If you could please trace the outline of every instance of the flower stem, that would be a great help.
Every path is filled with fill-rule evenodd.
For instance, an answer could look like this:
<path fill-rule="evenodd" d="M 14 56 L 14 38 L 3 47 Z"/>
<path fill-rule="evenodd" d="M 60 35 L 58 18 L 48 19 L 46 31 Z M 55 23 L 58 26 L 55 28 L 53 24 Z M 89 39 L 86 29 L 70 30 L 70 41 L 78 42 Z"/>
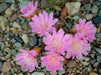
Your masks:
<path fill-rule="evenodd" d="M 76 33 L 76 29 L 75 31 L 71 30 L 65 31 L 68 33 Z"/>
<path fill-rule="evenodd" d="M 37 54 L 36 56 L 38 56 L 44 47 L 45 45 L 44 43 L 43 46 L 39 48 L 38 47 L 31 50 L 35 50 Z"/>

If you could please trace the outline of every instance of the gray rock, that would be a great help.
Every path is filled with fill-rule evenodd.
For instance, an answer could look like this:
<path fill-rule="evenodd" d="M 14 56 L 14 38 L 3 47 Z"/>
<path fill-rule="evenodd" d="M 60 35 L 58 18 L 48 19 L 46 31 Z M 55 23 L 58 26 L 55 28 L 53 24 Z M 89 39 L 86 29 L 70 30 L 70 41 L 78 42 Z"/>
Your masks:
<path fill-rule="evenodd" d="M 33 46 L 37 44 L 37 38 L 35 37 L 30 37 L 29 42 L 30 45 Z"/>
<path fill-rule="evenodd" d="M 99 73 L 100 75 L 101 73 L 101 69 L 98 69 Z"/>
<path fill-rule="evenodd" d="M 90 54 L 91 57 L 94 58 L 94 54 Z"/>
<path fill-rule="evenodd" d="M 63 69 L 64 70 L 58 71 L 58 74 L 61 75 L 65 74 L 65 70 Z"/>
<path fill-rule="evenodd" d="M 101 56 L 97 56 L 97 62 L 100 63 L 101 61 Z"/>
<path fill-rule="evenodd" d="M 97 38 L 101 38 L 101 33 L 99 33 L 97 34 L 96 35 Z"/>
<path fill-rule="evenodd" d="M 20 8 L 25 7 L 23 6 L 28 6 L 26 5 L 30 2 L 28 1 L 21 1 L 19 7 Z"/>
<path fill-rule="evenodd" d="M 17 41 L 14 39 L 15 38 L 11 39 L 12 44 L 13 44 Z"/>
<path fill-rule="evenodd" d="M 78 16 L 74 16 L 73 19 L 75 20 L 79 20 L 81 18 Z"/>
<path fill-rule="evenodd" d="M 6 10 L 7 6 L 8 5 L 3 3 L 1 4 L 0 5 L 0 13 L 1 13 Z"/>
<path fill-rule="evenodd" d="M 98 7 L 95 5 L 94 5 L 91 10 L 93 14 L 94 13 L 97 13 L 98 11 Z"/>
<path fill-rule="evenodd" d="M 4 49 L 4 43 L 2 42 L 0 42 L 0 48 L 3 49 Z"/>
<path fill-rule="evenodd" d="M 41 72 L 35 72 L 30 75 L 45 75 L 45 73 Z"/>
<path fill-rule="evenodd" d="M 23 73 L 19 73 L 18 75 L 23 75 Z"/>
<path fill-rule="evenodd" d="M 12 55 L 15 56 L 19 53 L 16 52 L 16 50 L 11 50 Z"/>
<path fill-rule="evenodd" d="M 96 50 L 100 55 L 101 53 L 101 48 L 96 48 Z"/>
<path fill-rule="evenodd" d="M 21 48 L 22 45 L 21 44 L 17 42 L 16 44 L 15 42 L 15 47 L 20 48 Z"/>
<path fill-rule="evenodd" d="M 98 66 L 98 62 L 96 62 L 96 64 L 95 62 L 93 66 L 96 67 Z"/>
<path fill-rule="evenodd" d="M 101 16 L 99 16 L 97 15 L 94 19 L 94 23 L 101 23 Z"/>
<path fill-rule="evenodd" d="M 90 60 L 91 59 L 87 57 L 83 57 L 83 60 L 87 61 L 86 62 Z"/>
<path fill-rule="evenodd" d="M 6 27 L 5 28 L 5 23 L 4 22 L 0 22 L 0 26 L 3 31 L 5 31 Z"/>
<path fill-rule="evenodd" d="M 29 38 L 28 38 L 27 34 L 23 34 L 22 38 L 25 43 L 28 43 Z"/>
<path fill-rule="evenodd" d="M 24 23 L 22 26 L 23 29 L 27 29 L 28 28 L 28 24 Z"/>
<path fill-rule="evenodd" d="M 14 71 L 12 67 L 11 71 L 11 75 L 12 73 L 14 75 Z"/>
<path fill-rule="evenodd" d="M 93 17 L 93 15 L 91 14 L 86 14 L 85 17 L 87 20 L 91 20 Z"/>
<path fill-rule="evenodd" d="M 18 42 L 22 44 L 24 43 L 22 39 L 19 37 L 14 37 L 14 39 Z"/>
<path fill-rule="evenodd" d="M 21 28 L 21 26 L 16 22 L 14 22 L 13 25 L 14 28 Z"/>
<path fill-rule="evenodd" d="M 98 16 L 101 16 L 101 8 L 98 13 Z"/>
<path fill-rule="evenodd" d="M 46 8 L 48 5 L 48 0 L 41 0 L 41 6 L 42 8 Z"/>
<path fill-rule="evenodd" d="M 58 17 L 61 16 L 61 11 L 59 10 L 57 10 L 54 15 Z"/>
<path fill-rule="evenodd" d="M 100 6 L 101 8 L 101 1 L 96 1 L 95 0 L 94 5 Z"/>
<path fill-rule="evenodd" d="M 7 34 L 9 35 L 9 39 L 11 36 L 12 38 L 14 34 L 11 32 L 7 32 Z"/>
<path fill-rule="evenodd" d="M 92 65 L 93 64 L 96 62 L 96 59 L 93 59 L 89 61 Z"/>
<path fill-rule="evenodd" d="M 15 3 L 15 0 L 5 0 L 5 2 L 10 3 Z"/>
<path fill-rule="evenodd" d="M 1 61 L 0 63 L 0 70 L 2 66 L 3 65 Z"/>
<path fill-rule="evenodd" d="M 91 9 L 91 3 L 87 3 L 89 4 L 85 4 L 85 9 L 88 11 L 92 10 Z"/>
<path fill-rule="evenodd" d="M 79 12 L 81 4 L 80 2 L 67 2 L 65 5 L 65 6 L 68 10 L 67 9 L 68 15 L 70 15 L 71 16 Z"/>
<path fill-rule="evenodd" d="M 85 66 L 89 65 L 89 62 L 83 62 L 81 63 Z"/>

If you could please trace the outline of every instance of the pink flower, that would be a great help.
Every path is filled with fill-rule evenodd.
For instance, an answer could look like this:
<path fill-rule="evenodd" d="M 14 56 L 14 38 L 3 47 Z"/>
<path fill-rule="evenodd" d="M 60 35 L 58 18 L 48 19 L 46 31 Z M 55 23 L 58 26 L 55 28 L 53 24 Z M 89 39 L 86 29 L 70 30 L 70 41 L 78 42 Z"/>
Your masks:
<path fill-rule="evenodd" d="M 26 69 L 27 72 L 29 70 L 31 72 L 36 68 L 34 67 L 38 67 L 37 61 L 35 57 L 33 56 L 36 56 L 36 53 L 33 49 L 32 51 L 26 50 L 21 50 L 23 49 L 19 50 L 23 53 L 19 53 L 16 57 L 17 62 L 18 60 L 19 65 L 21 65 L 21 67 Z"/>
<path fill-rule="evenodd" d="M 87 24 L 85 19 L 80 19 L 79 22 L 79 24 L 76 24 L 77 35 L 81 38 L 85 40 L 87 40 L 91 42 L 96 39 L 95 37 L 96 29 L 90 20 L 89 22 L 88 20 Z"/>
<path fill-rule="evenodd" d="M 69 38 L 71 42 L 69 46 L 68 45 L 69 50 L 68 48 L 66 57 L 69 58 L 72 56 L 72 59 L 76 58 L 75 57 L 80 60 L 81 59 L 83 58 L 82 53 L 84 55 L 88 55 L 87 51 L 90 51 L 91 48 L 89 43 L 86 41 L 79 39 L 79 38 L 76 34 L 73 38 L 73 36 L 69 37 Z"/>
<path fill-rule="evenodd" d="M 55 31 L 54 30 L 52 35 L 48 33 L 44 34 L 47 36 L 43 38 L 43 42 L 46 44 L 45 49 L 48 50 L 55 52 L 57 52 L 63 55 L 65 54 L 64 51 L 65 51 L 69 48 L 66 46 L 70 43 L 68 38 L 69 38 L 70 35 L 66 34 L 64 36 L 64 32 L 61 28 L 58 32 Z"/>
<path fill-rule="evenodd" d="M 64 58 L 63 57 L 58 55 L 58 54 L 50 52 L 46 54 L 48 55 L 47 56 L 41 57 L 42 63 L 42 65 L 45 65 L 47 70 L 49 71 L 56 72 L 56 70 L 62 70 L 63 68 L 61 62 L 62 61 L 64 61 Z"/>
<path fill-rule="evenodd" d="M 22 9 L 21 7 L 21 12 L 24 14 L 22 16 L 30 18 L 30 17 L 34 16 L 37 12 L 37 4 L 38 2 L 35 3 L 35 7 L 33 4 L 33 0 L 32 2 L 28 3 L 28 5 L 23 7 Z"/>
<path fill-rule="evenodd" d="M 47 32 L 55 30 L 55 27 L 51 27 L 55 24 L 57 24 L 55 23 L 59 20 L 58 19 L 54 19 L 53 21 L 53 13 L 50 13 L 48 17 L 48 15 L 45 10 L 44 12 L 43 10 L 43 13 L 39 13 L 39 17 L 35 15 L 32 19 L 34 21 L 29 23 L 32 29 L 32 32 L 36 32 L 36 33 L 40 35 L 38 36 L 42 36 Z"/>

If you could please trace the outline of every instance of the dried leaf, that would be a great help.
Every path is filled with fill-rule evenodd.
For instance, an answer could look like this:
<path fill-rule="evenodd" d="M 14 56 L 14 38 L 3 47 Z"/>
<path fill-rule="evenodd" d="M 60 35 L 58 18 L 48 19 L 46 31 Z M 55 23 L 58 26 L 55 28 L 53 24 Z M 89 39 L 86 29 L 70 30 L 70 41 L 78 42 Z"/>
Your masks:
<path fill-rule="evenodd" d="M 12 16 L 10 20 L 10 22 L 14 22 L 12 21 L 16 20 L 17 16 L 16 14 Z"/>
<path fill-rule="evenodd" d="M 65 7 L 64 7 L 61 13 L 61 18 L 65 18 L 67 12 L 67 8 Z"/>
<path fill-rule="evenodd" d="M 10 62 L 6 61 L 6 63 L 5 61 L 1 69 L 2 72 L 7 72 L 11 69 L 11 65 Z"/>

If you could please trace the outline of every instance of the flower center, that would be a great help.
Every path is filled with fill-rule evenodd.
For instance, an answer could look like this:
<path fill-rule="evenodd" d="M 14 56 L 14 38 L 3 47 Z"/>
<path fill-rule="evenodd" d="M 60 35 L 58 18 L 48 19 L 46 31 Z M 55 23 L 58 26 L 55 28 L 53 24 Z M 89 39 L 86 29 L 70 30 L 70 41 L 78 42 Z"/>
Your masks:
<path fill-rule="evenodd" d="M 40 26 L 43 30 L 47 30 L 48 27 L 46 23 L 42 24 Z"/>
<path fill-rule="evenodd" d="M 54 65 L 58 62 L 58 58 L 54 55 L 50 55 L 49 58 L 50 61 L 48 62 L 52 65 Z"/>
<path fill-rule="evenodd" d="M 28 53 L 26 53 L 27 56 L 26 57 L 27 61 L 32 63 L 35 62 L 34 59 L 35 58 Z"/>
<path fill-rule="evenodd" d="M 58 49 L 62 49 L 61 48 L 63 44 L 62 39 L 61 41 L 58 37 L 54 37 L 53 40 L 52 39 L 50 46 L 51 44 L 52 48 Z"/>
<path fill-rule="evenodd" d="M 70 47 L 72 50 L 72 51 L 76 52 L 80 50 L 81 48 L 82 43 L 78 41 L 75 39 L 73 40 L 72 41 L 72 45 L 71 43 Z"/>
<path fill-rule="evenodd" d="M 80 30 L 79 32 L 81 33 L 82 31 L 86 37 L 88 33 L 86 28 L 83 26 Z"/>

